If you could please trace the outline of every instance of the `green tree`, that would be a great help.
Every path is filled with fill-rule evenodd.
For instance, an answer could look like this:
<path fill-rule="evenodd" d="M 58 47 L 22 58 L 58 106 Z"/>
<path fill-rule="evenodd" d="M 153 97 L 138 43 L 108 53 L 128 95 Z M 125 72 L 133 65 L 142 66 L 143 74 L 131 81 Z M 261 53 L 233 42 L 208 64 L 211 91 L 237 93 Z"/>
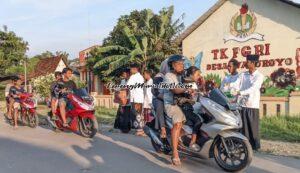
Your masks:
<path fill-rule="evenodd" d="M 3 30 L 0 30 L 0 73 L 2 74 L 6 74 L 8 69 L 13 68 L 17 71 L 21 70 L 20 69 L 20 61 L 24 60 L 26 56 L 25 54 L 28 49 L 28 44 L 27 42 L 22 39 L 24 38 L 19 37 L 12 31 L 8 31 L 7 27 L 5 26 L 4 25 Z"/>
<path fill-rule="evenodd" d="M 148 68 L 157 70 L 161 62 L 168 56 L 180 52 L 179 46 L 174 41 L 176 37 L 184 28 L 182 21 L 182 17 L 173 22 L 172 18 L 174 11 L 173 5 L 172 7 L 162 9 L 158 14 L 154 14 L 151 10 L 147 9 L 140 11 L 134 11 L 127 15 L 120 17 L 117 24 L 114 29 L 104 41 L 103 47 L 98 47 L 91 51 L 88 62 L 88 66 L 94 70 L 96 74 L 100 75 L 100 78 L 104 80 L 111 80 L 122 67 L 127 66 L 132 62 L 135 62 L 141 65 L 143 69 Z"/>

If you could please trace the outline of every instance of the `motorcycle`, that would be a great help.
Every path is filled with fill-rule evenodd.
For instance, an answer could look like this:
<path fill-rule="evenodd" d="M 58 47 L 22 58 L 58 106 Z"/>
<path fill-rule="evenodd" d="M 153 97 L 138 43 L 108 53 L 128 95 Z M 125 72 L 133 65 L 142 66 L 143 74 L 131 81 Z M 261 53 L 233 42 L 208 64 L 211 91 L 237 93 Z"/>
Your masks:
<path fill-rule="evenodd" d="M 21 122 L 25 125 L 27 125 L 32 128 L 36 128 L 37 127 L 39 123 L 39 119 L 36 110 L 37 104 L 35 100 L 32 97 L 34 96 L 31 94 L 27 93 L 23 93 L 19 95 L 20 99 L 20 116 Z"/>
<path fill-rule="evenodd" d="M 214 89 L 206 96 L 201 96 L 198 103 L 194 105 L 194 113 L 197 114 L 202 121 L 202 125 L 197 134 L 197 143 L 200 147 L 200 151 L 198 152 L 193 151 L 188 147 L 191 140 L 192 128 L 185 124 L 181 130 L 185 133 L 180 139 L 178 150 L 181 153 L 191 157 L 206 159 L 213 158 L 220 167 L 224 170 L 230 172 L 240 171 L 241 170 L 246 169 L 252 160 L 253 152 L 250 144 L 247 138 L 238 131 L 242 127 L 242 123 L 239 111 L 239 107 L 229 102 L 228 98 L 218 89 Z M 147 124 L 144 129 L 145 133 L 151 138 L 151 143 L 156 152 L 168 154 L 172 151 L 171 146 L 171 137 L 172 121 L 169 117 L 165 115 L 167 132 L 167 138 L 163 140 L 160 137 L 160 132 L 154 128 L 154 123 Z"/>
<path fill-rule="evenodd" d="M 54 129 L 65 130 L 69 130 L 76 133 L 79 131 L 81 135 L 85 137 L 92 138 L 95 136 L 98 131 L 98 124 L 97 120 L 95 116 L 95 111 L 93 103 L 93 98 L 89 96 L 89 95 L 85 89 L 76 89 L 72 92 L 69 92 L 65 93 L 66 97 L 68 101 L 67 106 L 66 115 L 67 123 L 70 125 L 67 127 L 63 127 L 63 123 L 60 112 L 59 107 L 57 109 L 55 114 L 58 118 L 58 119 L 54 121 L 55 125 L 50 124 Z"/>

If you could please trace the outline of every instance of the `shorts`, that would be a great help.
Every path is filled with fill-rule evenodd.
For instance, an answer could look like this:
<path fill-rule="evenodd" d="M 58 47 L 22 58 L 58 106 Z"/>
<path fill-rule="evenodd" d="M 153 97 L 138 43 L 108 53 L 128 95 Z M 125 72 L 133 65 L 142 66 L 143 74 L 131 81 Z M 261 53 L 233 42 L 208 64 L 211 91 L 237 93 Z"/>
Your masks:
<path fill-rule="evenodd" d="M 186 120 L 186 118 L 183 112 L 179 106 L 177 105 L 175 105 L 165 104 L 165 111 L 167 115 L 168 116 L 173 119 L 172 120 L 173 124 L 185 122 Z"/>
<path fill-rule="evenodd" d="M 20 103 L 18 102 L 14 102 L 13 107 L 15 109 L 21 108 L 20 107 Z"/>
<path fill-rule="evenodd" d="M 66 105 L 66 109 L 68 110 L 72 110 L 74 108 L 70 101 L 68 101 L 68 99 L 63 97 L 58 99 L 58 104 L 60 105 L 61 104 L 65 104 Z"/>
<path fill-rule="evenodd" d="M 67 99 L 65 98 L 59 98 L 58 101 L 59 104 L 65 104 L 66 106 L 67 102 Z M 52 99 L 53 99 L 53 98 L 52 97 Z"/>

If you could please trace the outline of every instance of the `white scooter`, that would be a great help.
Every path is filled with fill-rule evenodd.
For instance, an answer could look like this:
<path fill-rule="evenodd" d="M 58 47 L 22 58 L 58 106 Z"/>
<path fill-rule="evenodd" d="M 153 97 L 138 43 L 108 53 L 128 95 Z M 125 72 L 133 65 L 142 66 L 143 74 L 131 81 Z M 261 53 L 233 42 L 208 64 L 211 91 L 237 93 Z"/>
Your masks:
<path fill-rule="evenodd" d="M 182 126 L 185 133 L 181 138 L 182 139 L 179 145 L 179 151 L 188 156 L 207 159 L 210 158 L 214 158 L 217 164 L 226 171 L 233 172 L 246 169 L 252 160 L 253 152 L 250 144 L 247 138 L 240 133 L 239 130 L 242 126 L 242 122 L 239 113 L 238 106 L 231 104 L 226 96 L 218 89 L 214 89 L 206 96 L 200 96 L 200 102 L 194 106 L 194 112 L 202 119 L 203 123 L 197 135 L 197 143 L 200 147 L 202 149 L 198 152 L 191 151 L 188 147 L 191 139 L 192 129 L 190 126 L 186 125 Z M 163 141 L 160 137 L 160 131 L 154 128 L 153 122 L 145 126 L 144 130 L 151 139 L 152 145 L 157 152 L 167 154 L 171 153 L 171 136 L 170 132 L 172 128 L 172 120 L 165 115 L 167 132 L 167 139 Z"/>

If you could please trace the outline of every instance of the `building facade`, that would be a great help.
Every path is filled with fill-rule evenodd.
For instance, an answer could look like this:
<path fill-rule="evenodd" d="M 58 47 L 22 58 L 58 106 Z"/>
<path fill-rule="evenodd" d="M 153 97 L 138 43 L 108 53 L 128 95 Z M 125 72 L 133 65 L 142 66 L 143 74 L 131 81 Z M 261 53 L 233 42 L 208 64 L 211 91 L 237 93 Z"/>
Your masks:
<path fill-rule="evenodd" d="M 300 5 L 290 0 L 220 0 L 182 33 L 179 39 L 181 43 L 183 55 L 189 58 L 197 64 L 204 75 L 211 74 L 216 74 L 223 78 L 227 71 L 227 63 L 232 58 L 236 58 L 239 62 L 239 72 L 245 71 L 245 63 L 247 54 L 260 54 L 259 71 L 268 76 L 280 67 L 294 69 L 299 80 L 300 76 Z M 300 115 L 299 103 L 300 97 L 300 91 L 291 93 L 289 97 L 261 97 L 260 116 L 283 115 Z"/>
<path fill-rule="evenodd" d="M 95 48 L 99 46 L 100 45 L 95 45 L 91 47 L 90 47 L 79 52 L 79 63 L 76 68 L 77 68 L 80 74 L 80 80 L 86 82 L 88 91 L 89 93 L 93 93 L 96 95 L 110 95 L 110 91 L 106 88 L 104 84 L 97 75 L 94 74 L 93 71 L 86 66 L 90 51 Z"/>
<path fill-rule="evenodd" d="M 231 58 L 235 58 L 240 62 L 240 67 L 239 71 L 245 71 L 244 61 L 247 54 L 260 54 L 259 70 L 266 76 L 270 75 L 273 71 L 281 67 L 297 70 L 300 77 L 300 5 L 291 1 L 285 0 L 249 0 L 245 1 L 239 0 L 219 0 L 211 9 L 202 16 L 183 33 L 180 38 L 182 45 L 183 56 L 193 59 L 197 59 L 201 61 L 200 69 L 204 74 L 211 73 L 218 74 L 224 78 L 228 62 Z"/>

